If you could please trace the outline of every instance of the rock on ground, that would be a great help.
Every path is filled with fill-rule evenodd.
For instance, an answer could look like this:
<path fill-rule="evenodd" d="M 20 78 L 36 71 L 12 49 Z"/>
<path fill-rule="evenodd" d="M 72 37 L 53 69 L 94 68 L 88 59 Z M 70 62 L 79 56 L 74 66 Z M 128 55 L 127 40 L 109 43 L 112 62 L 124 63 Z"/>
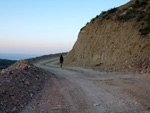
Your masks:
<path fill-rule="evenodd" d="M 27 62 L 23 62 L 25 63 L 17 63 L 17 64 L 6 69 L 1 70 L 0 73 L 0 113 L 16 113 L 20 111 L 23 108 L 35 97 L 36 93 L 42 89 L 43 87 L 44 82 L 46 81 L 47 77 L 43 72 L 43 70 L 31 65 Z"/>

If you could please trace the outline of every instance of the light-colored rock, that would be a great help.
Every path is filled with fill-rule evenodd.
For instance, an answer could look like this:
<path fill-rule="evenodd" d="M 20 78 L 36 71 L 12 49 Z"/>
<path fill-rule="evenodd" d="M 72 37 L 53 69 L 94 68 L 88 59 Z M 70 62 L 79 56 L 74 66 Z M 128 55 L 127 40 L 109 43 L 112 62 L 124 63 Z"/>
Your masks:
<path fill-rule="evenodd" d="M 6 71 L 3 69 L 1 73 L 4 74 L 6 74 Z"/>
<path fill-rule="evenodd" d="M 26 81 L 25 84 L 28 85 L 30 84 L 29 81 Z"/>
<path fill-rule="evenodd" d="M 95 103 L 92 105 L 96 106 L 100 106 L 100 103 Z"/>

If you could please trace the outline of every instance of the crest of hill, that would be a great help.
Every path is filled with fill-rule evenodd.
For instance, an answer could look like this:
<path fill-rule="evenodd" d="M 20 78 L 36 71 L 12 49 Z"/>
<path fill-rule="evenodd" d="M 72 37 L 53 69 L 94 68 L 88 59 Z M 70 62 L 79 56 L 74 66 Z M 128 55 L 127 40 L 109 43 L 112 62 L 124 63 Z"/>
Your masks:
<path fill-rule="evenodd" d="M 73 48 L 67 55 L 65 59 L 65 64 L 70 65 L 86 66 L 95 67 L 100 67 L 106 69 L 117 69 L 124 66 L 131 64 L 135 62 L 139 62 L 144 60 L 147 59 L 149 60 L 150 52 L 150 0 L 131 0 L 130 2 L 122 6 L 105 11 L 98 15 L 94 18 L 82 28 L 81 29 L 79 33 L 78 38 Z"/>

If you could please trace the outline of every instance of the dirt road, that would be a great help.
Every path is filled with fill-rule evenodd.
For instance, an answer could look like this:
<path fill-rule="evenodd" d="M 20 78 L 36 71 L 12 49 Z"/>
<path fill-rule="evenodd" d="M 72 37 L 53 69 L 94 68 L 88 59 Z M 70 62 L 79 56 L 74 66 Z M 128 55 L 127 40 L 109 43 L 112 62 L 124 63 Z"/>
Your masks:
<path fill-rule="evenodd" d="M 58 64 L 57 66 L 58 58 L 52 58 L 54 59 L 47 60 L 43 60 L 36 63 L 34 65 L 40 68 L 47 70 L 47 74 L 51 76 L 50 77 L 47 81 L 45 85 L 45 87 L 37 96 L 21 113 L 116 113 L 120 112 L 127 113 L 148 112 L 149 108 L 149 100 L 147 103 L 142 97 L 138 97 L 138 93 L 136 89 L 140 89 L 135 87 L 137 83 L 139 85 L 138 81 L 139 81 L 143 80 L 140 75 L 127 74 L 119 73 L 112 73 L 96 71 L 91 69 L 87 69 L 79 67 L 69 67 L 65 66 L 61 69 Z M 150 85 L 149 86 L 149 81 L 140 84 L 145 86 L 142 86 L 145 87 L 149 89 Z M 139 95 L 143 93 L 139 92 Z M 141 87 L 141 89 L 145 90 Z"/>

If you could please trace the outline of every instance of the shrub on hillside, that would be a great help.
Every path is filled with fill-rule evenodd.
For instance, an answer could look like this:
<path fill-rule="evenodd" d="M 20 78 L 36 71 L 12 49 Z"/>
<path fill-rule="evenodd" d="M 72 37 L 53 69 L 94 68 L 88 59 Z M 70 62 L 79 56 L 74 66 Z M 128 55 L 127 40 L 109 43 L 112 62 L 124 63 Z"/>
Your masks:
<path fill-rule="evenodd" d="M 107 19 L 107 20 L 111 18 L 113 16 L 109 14 L 104 15 L 102 18 L 105 19 Z"/>
<path fill-rule="evenodd" d="M 106 12 L 107 11 L 102 11 L 102 14 L 105 14 Z"/>
<path fill-rule="evenodd" d="M 111 8 L 113 9 L 109 9 L 108 11 L 104 11 L 101 13 L 102 17 L 102 21 L 104 19 L 109 19 L 113 16 L 113 12 L 114 13 L 119 9 L 115 8 Z"/>
<path fill-rule="evenodd" d="M 108 13 L 113 13 L 117 11 L 119 9 L 115 8 L 111 8 L 113 9 L 108 10 Z"/>
<path fill-rule="evenodd" d="M 141 11 L 134 9 L 129 9 L 127 12 L 127 14 L 131 15 L 135 15 Z"/>
<path fill-rule="evenodd" d="M 148 0 L 142 0 L 140 3 L 141 8 L 142 7 L 147 5 L 148 4 Z"/>
<path fill-rule="evenodd" d="M 136 0 L 135 3 L 135 4 L 139 4 L 140 3 L 139 0 Z"/>
<path fill-rule="evenodd" d="M 136 21 L 138 22 L 144 19 L 145 16 L 142 14 L 143 15 L 139 15 Z"/>
<path fill-rule="evenodd" d="M 136 16 L 130 15 L 124 14 L 126 15 L 121 15 L 117 16 L 117 20 L 122 21 L 126 21 L 130 20 L 130 19 L 135 17 Z"/>
<path fill-rule="evenodd" d="M 131 19 L 136 17 L 137 13 L 139 13 L 139 11 L 135 9 L 129 9 L 126 13 L 125 15 L 121 15 L 117 16 L 117 20 L 122 21 L 127 21 Z"/>
<path fill-rule="evenodd" d="M 147 25 L 147 26 L 139 30 L 139 31 L 141 34 L 142 35 L 146 35 L 150 33 L 150 25 Z"/>
<path fill-rule="evenodd" d="M 94 18 L 90 21 L 93 22 L 95 21 L 95 18 Z"/>
<path fill-rule="evenodd" d="M 98 18 L 100 16 L 98 15 L 94 18 Z"/>
<path fill-rule="evenodd" d="M 87 22 L 86 25 L 90 23 L 88 22 Z"/>
<path fill-rule="evenodd" d="M 147 24 L 145 27 L 139 30 L 141 33 L 141 35 L 146 35 L 150 33 L 150 14 L 147 14 L 144 19 L 144 20 Z"/>
<path fill-rule="evenodd" d="M 145 17 L 145 21 L 148 22 L 146 23 L 150 25 L 150 14 L 147 14 Z"/>
<path fill-rule="evenodd" d="M 148 0 L 139 0 L 141 1 L 137 0 L 136 0 L 134 4 L 131 6 L 134 8 L 138 8 L 146 6 L 148 4 Z"/>

